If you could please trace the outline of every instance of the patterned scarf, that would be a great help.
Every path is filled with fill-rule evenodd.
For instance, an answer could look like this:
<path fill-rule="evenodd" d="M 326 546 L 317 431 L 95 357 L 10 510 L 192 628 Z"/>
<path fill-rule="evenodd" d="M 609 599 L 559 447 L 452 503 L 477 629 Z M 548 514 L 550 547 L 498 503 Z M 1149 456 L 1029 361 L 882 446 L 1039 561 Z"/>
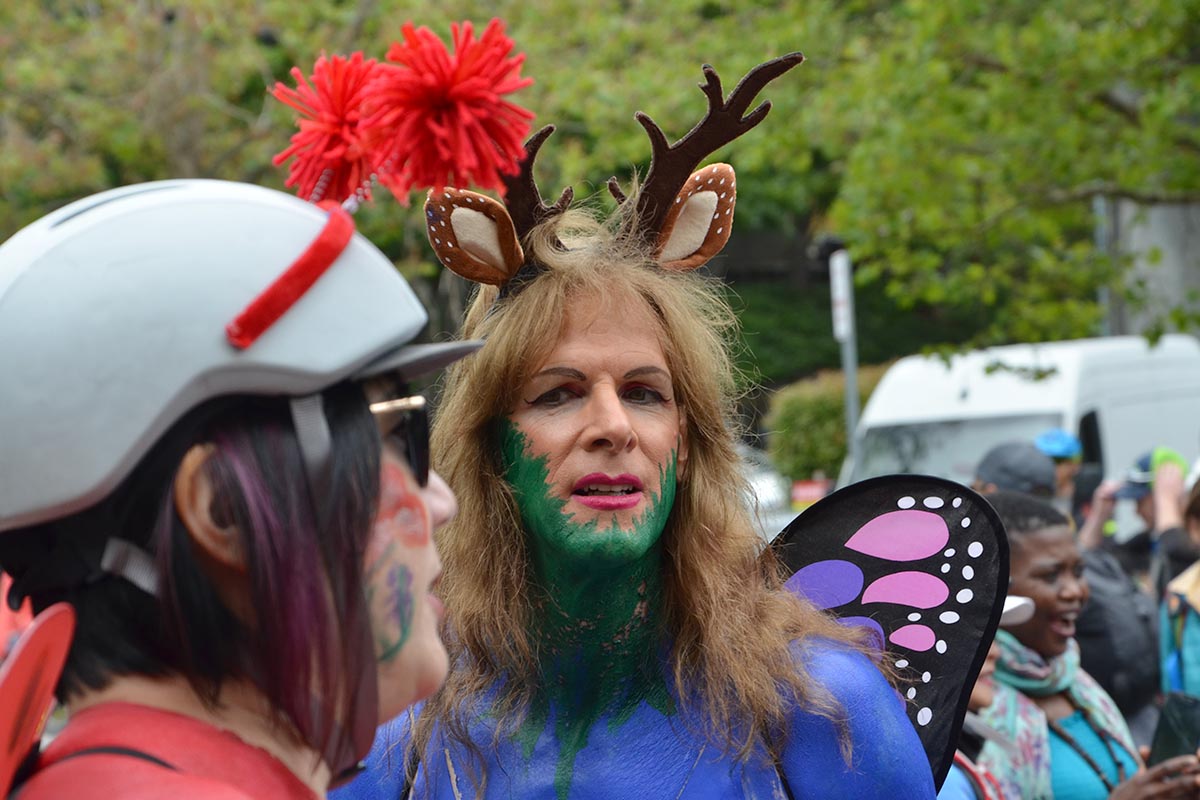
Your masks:
<path fill-rule="evenodd" d="M 1002 785 L 1006 797 L 1019 797 L 1025 800 L 1052 800 L 1049 731 L 1044 713 L 1030 698 L 1066 693 L 1076 707 L 1083 711 L 1094 726 L 1109 733 L 1140 764 L 1140 760 L 1125 721 L 1108 695 L 1079 665 L 1079 651 L 1075 640 L 1070 640 L 1066 653 L 1048 661 L 1006 631 L 999 631 L 995 637 L 1002 653 L 995 672 L 997 686 L 994 703 L 980 713 L 981 718 L 1008 738 L 1013 746 L 1011 753 L 991 742 L 986 743 L 978 762 L 989 769 Z"/>

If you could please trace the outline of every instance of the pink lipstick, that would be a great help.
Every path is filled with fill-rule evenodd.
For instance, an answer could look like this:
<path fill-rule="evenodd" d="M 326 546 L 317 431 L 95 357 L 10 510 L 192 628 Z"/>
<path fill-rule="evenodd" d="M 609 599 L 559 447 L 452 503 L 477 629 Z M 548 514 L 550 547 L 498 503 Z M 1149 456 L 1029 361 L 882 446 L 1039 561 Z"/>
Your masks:
<path fill-rule="evenodd" d="M 643 484 L 636 476 L 625 474 L 611 476 L 601 473 L 592 473 L 579 479 L 572 490 L 572 498 L 588 508 L 601 511 L 614 511 L 632 508 L 638 505 L 643 497 Z"/>

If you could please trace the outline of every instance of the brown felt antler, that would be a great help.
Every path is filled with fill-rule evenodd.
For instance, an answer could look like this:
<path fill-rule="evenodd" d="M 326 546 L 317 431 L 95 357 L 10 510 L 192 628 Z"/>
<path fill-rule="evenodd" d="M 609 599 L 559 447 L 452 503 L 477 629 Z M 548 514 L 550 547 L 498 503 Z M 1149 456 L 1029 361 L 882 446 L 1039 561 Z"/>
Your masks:
<path fill-rule="evenodd" d="M 645 242 L 662 244 L 669 233 L 664 227 L 672 212 L 675 201 L 697 165 L 708 155 L 742 135 L 760 123 L 770 110 L 771 104 L 767 100 L 748 114 L 744 113 L 753 99 L 768 83 L 804 61 L 802 53 L 795 52 L 761 64 L 748 73 L 725 101 L 720 79 L 712 66 L 704 65 L 705 82 L 699 86 L 708 98 L 709 108 L 703 119 L 676 144 L 669 144 L 661 128 L 645 113 L 639 112 L 634 116 L 647 132 L 652 146 L 651 166 L 637 198 L 635 212 L 630 219 L 627 232 L 631 231 Z M 617 186 L 614 195 L 620 203 L 624 198 Z M 615 184 L 610 181 L 610 192 Z"/>
<path fill-rule="evenodd" d="M 525 142 L 525 156 L 520 162 L 520 169 L 515 175 L 504 176 L 505 194 L 505 204 L 518 236 L 521 240 L 537 225 L 552 217 L 564 213 L 573 201 L 573 188 L 569 186 L 563 190 L 557 202 L 549 206 L 544 203 L 533 176 L 533 164 L 542 145 L 555 129 L 554 125 L 546 125 Z"/>

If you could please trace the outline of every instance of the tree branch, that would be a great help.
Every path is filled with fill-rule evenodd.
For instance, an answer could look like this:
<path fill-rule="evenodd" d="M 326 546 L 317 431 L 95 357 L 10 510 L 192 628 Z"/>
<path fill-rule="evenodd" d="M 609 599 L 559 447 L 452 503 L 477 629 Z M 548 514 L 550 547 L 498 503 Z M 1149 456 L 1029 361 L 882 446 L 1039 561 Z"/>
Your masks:
<path fill-rule="evenodd" d="M 1087 183 L 1068 189 L 1045 189 L 1038 193 L 1052 204 L 1065 204 L 1100 197 L 1124 199 L 1143 204 L 1176 204 L 1200 202 L 1200 191 L 1182 191 L 1178 192 L 1146 191 L 1124 187 L 1101 181 Z"/>

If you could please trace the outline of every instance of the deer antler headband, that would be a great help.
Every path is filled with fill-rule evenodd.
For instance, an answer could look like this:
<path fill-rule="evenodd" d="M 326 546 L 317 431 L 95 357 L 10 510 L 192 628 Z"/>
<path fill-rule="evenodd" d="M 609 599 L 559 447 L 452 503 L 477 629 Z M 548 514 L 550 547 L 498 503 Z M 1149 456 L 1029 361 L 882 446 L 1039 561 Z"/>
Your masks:
<path fill-rule="evenodd" d="M 649 248 L 657 264 L 664 269 L 691 270 L 703 265 L 722 249 L 730 236 L 736 193 L 734 168 L 719 162 L 694 171 L 706 156 L 758 125 L 771 109 L 768 100 L 747 114 L 747 110 L 754 98 L 768 83 L 803 62 L 801 53 L 793 53 L 761 64 L 746 74 L 726 100 L 719 77 L 712 67 L 704 65 L 705 82 L 699 86 L 708 99 L 708 111 L 698 124 L 680 140 L 670 145 L 660 127 L 641 111 L 634 116 L 646 131 L 652 144 L 652 163 L 622 234 Z M 440 262 L 453 272 L 472 281 L 500 287 L 502 297 L 513 294 L 544 269 L 535 259 L 526 256 L 523 246 L 532 228 L 567 211 L 574 197 L 569 186 L 551 206 L 544 203 L 533 177 L 533 164 L 538 151 L 555 128 L 546 125 L 528 140 L 516 175 L 504 177 L 506 192 L 504 202 L 470 191 L 448 188 L 431 192 L 425 206 L 427 233 Z M 618 204 L 628 201 L 614 176 L 607 185 Z"/>

